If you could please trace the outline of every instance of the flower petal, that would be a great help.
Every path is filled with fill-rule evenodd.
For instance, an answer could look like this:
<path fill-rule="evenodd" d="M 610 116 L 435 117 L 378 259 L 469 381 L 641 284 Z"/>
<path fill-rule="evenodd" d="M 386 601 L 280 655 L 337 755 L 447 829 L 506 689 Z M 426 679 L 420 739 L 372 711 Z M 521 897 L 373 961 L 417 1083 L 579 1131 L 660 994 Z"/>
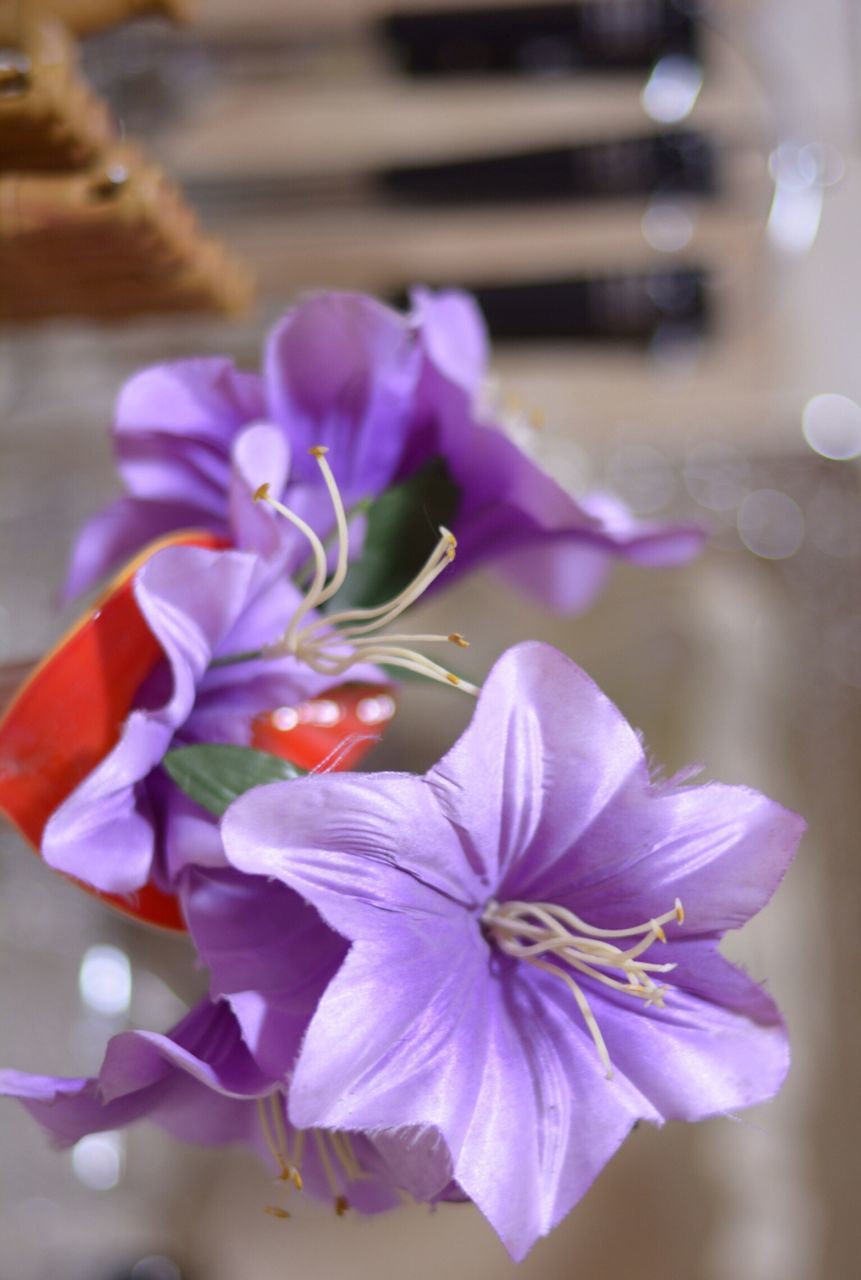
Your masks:
<path fill-rule="evenodd" d="M 123 386 L 118 399 L 114 428 L 120 470 L 128 491 L 138 497 L 183 501 L 214 509 L 222 509 L 227 486 L 229 449 L 234 436 L 241 427 L 265 417 L 259 376 L 237 371 L 231 360 L 220 357 L 201 357 L 154 366 L 137 373 Z"/>
<path fill-rule="evenodd" d="M 573 1208 L 624 1140 L 637 1118 L 655 1118 L 652 1110 L 623 1079 L 608 1082 L 589 1036 L 572 1015 L 570 993 L 556 978 L 515 964 L 493 988 L 486 1037 L 480 1049 L 484 1068 L 469 1129 L 454 1159 L 454 1178 L 490 1221 L 514 1259 L 521 1260 L 539 1236 L 546 1234 Z"/>
<path fill-rule="evenodd" d="M 386 919 L 380 911 L 376 936 L 354 944 L 335 979 L 331 982 L 311 1022 L 295 1070 L 288 1103 L 291 1118 L 297 1125 L 352 1129 L 388 1129 L 419 1125 L 439 1128 L 451 1150 L 456 1152 L 467 1130 L 483 1072 L 482 1052 L 488 1015 L 489 954 L 476 923 L 465 918 L 442 921 L 434 930 L 420 929 Z"/>
<path fill-rule="evenodd" d="M 568 992 L 554 979 L 502 962 L 502 979 L 474 921 L 466 930 L 447 927 L 434 934 L 415 935 L 381 921 L 378 943 L 356 943 L 320 1004 L 304 1042 L 290 1092 L 289 1109 L 295 1123 L 362 1128 L 426 1125 L 443 1135 L 457 1183 L 489 1219 L 514 1257 L 519 1258 L 572 1207 L 639 1116 L 653 1111 L 624 1081 L 609 1087 L 589 1039 L 572 1018 Z"/>
<path fill-rule="evenodd" d="M 223 819 L 222 836 L 228 861 L 241 872 L 278 878 L 314 905 L 332 927 L 350 939 L 372 934 L 395 913 L 436 928 L 457 907 L 480 905 L 484 897 L 482 885 L 464 862 L 455 831 L 442 816 L 422 780 L 404 774 L 357 775 L 319 775 L 260 787 L 236 800 Z"/>
<path fill-rule="evenodd" d="M 513 899 L 534 896 L 526 891 L 541 875 L 544 868 L 560 863 L 570 870 L 569 852 L 635 770 L 644 767 L 641 744 L 621 714 L 579 667 L 549 646 L 529 642 L 506 652 L 486 680 L 471 722 L 457 743 L 426 776 L 447 818 L 457 827 L 467 858 L 485 868 L 487 896 Z"/>
<path fill-rule="evenodd" d="M 598 522 L 599 528 L 609 541 L 625 558 L 642 565 L 653 567 L 670 566 L 687 562 L 701 550 L 707 537 L 707 531 L 701 526 L 694 524 L 676 524 L 636 517 L 622 500 L 612 493 L 597 490 L 591 492 L 581 499 L 580 505 L 585 512 Z"/>
<path fill-rule="evenodd" d="M 423 288 L 415 288 L 410 292 L 411 321 L 419 331 L 422 345 L 429 359 L 441 375 L 473 397 L 479 390 L 489 363 L 489 341 L 482 313 L 472 295 L 454 290 L 433 291 Z"/>
<path fill-rule="evenodd" d="M 202 960 L 211 972 L 211 992 L 228 997 L 245 1039 L 260 1064 L 274 1079 L 282 1079 L 292 1068 L 305 1028 L 329 980 L 334 976 L 346 952 L 345 940 L 325 925 L 314 908 L 283 885 L 257 876 L 244 876 L 232 871 L 205 871 L 196 868 L 188 870 L 182 884 L 182 899 L 188 926 Z"/>
<path fill-rule="evenodd" d="M 143 546 L 177 529 L 206 529 L 222 532 L 222 522 L 213 519 L 211 513 L 189 503 L 122 497 L 87 522 L 76 540 L 61 598 L 66 602 L 100 582 L 107 574 L 114 571 Z"/>
<path fill-rule="evenodd" d="M 536 600 L 540 605 L 568 613 L 580 612 L 588 607 L 603 587 L 616 559 L 623 559 L 647 567 L 668 567 L 686 563 L 701 551 L 707 535 L 703 528 L 692 524 L 664 523 L 636 520 L 617 500 L 612 502 L 613 519 L 609 518 L 607 501 L 596 502 L 595 495 L 590 495 L 580 503 L 581 511 L 601 522 L 592 528 L 573 525 L 566 531 L 523 531 L 519 545 L 501 555 L 494 567 L 508 584 Z"/>
<path fill-rule="evenodd" d="M 237 1025 L 227 1005 L 203 1001 L 167 1036 L 127 1031 L 110 1042 L 99 1077 L 87 1080 L 32 1076 L 12 1071 L 0 1071 L 0 1094 L 18 1098 L 39 1123 L 62 1145 L 69 1145 L 88 1133 L 120 1127 L 146 1116 L 186 1139 L 203 1143 L 234 1141 L 256 1136 L 257 1112 L 246 1099 L 272 1090 L 274 1084 L 262 1075 L 240 1039 Z"/>
<path fill-rule="evenodd" d="M 664 1008 L 630 1009 L 631 997 L 592 988 L 589 993 L 590 1005 L 606 1042 L 615 1073 L 627 1079 L 664 1119 L 697 1120 L 734 1111 L 771 1099 L 780 1089 L 789 1067 L 789 1047 L 782 1021 L 767 996 L 727 964 L 718 981 L 713 969 L 710 977 L 716 1000 L 703 999 L 674 985 L 668 990 Z M 759 1016 L 754 1021 L 748 1012 L 753 1008 Z M 693 975 L 687 979 L 692 986 L 697 981 Z M 667 976 L 674 984 L 676 973 Z M 731 1005 L 742 1004 L 742 1012 Z"/>
<path fill-rule="evenodd" d="M 282 547 L 284 530 L 296 534 L 291 525 L 277 517 L 267 504 L 255 501 L 255 494 L 261 485 L 268 484 L 274 497 L 281 498 L 288 477 L 290 460 L 290 447 L 283 429 L 264 423 L 258 423 L 242 430 L 232 445 L 232 463 L 228 498 L 230 523 L 236 547 L 256 551 L 263 555 L 272 555 Z M 294 540 L 305 542 L 297 534 Z"/>
<path fill-rule="evenodd" d="M 265 379 L 271 418 L 290 427 L 296 480 L 318 480 L 317 469 L 307 453 L 312 446 L 327 445 L 340 487 L 348 492 L 379 493 L 393 476 L 405 446 L 413 393 L 419 370 L 419 355 L 405 318 L 372 299 L 358 295 L 333 293 L 310 297 L 281 320 L 269 336 L 265 358 Z"/>
<path fill-rule="evenodd" d="M 50 865 L 103 891 L 124 894 L 141 887 L 148 879 L 154 848 L 153 830 L 147 810 L 140 807 L 136 786 L 160 762 L 176 729 L 189 715 L 199 682 L 215 649 L 242 609 L 255 566 L 254 558 L 237 552 L 215 552 L 186 546 L 159 551 L 139 570 L 135 584 L 135 597 L 150 629 L 169 661 L 173 687 L 164 704 L 151 710 L 135 710 L 128 716 L 117 744 L 49 818 L 43 837 L 43 856 Z"/>
<path fill-rule="evenodd" d="M 582 612 L 591 605 L 606 585 L 612 569 L 612 560 L 605 547 L 581 539 L 559 536 L 552 538 L 542 536 L 500 556 L 492 567 L 506 585 L 534 600 L 539 606 L 570 614 Z"/>
<path fill-rule="evenodd" d="M 685 938 L 738 928 L 768 902 L 790 863 L 805 828 L 803 819 L 761 794 L 744 787 L 719 784 L 662 788 L 650 785 L 643 768 L 621 788 L 591 826 L 579 835 L 570 863 L 545 872 L 532 883 L 530 897 L 566 905 L 593 924 L 603 927 L 629 927 L 671 910 L 677 896 L 685 910 L 684 926 L 668 925 L 670 935 Z"/>

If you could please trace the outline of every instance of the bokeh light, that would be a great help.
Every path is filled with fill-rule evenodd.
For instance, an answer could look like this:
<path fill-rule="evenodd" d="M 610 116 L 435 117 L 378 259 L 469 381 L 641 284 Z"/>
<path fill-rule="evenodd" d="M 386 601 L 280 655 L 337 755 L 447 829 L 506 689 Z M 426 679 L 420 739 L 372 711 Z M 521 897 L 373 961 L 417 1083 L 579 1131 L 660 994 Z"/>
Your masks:
<path fill-rule="evenodd" d="M 802 429 L 807 443 L 819 454 L 832 460 L 845 460 L 861 455 L 861 406 L 854 400 L 845 395 L 837 393 L 822 393 L 812 397 L 805 406 L 802 415 Z"/>
<path fill-rule="evenodd" d="M 112 945 L 97 945 L 87 949 L 79 971 L 79 993 L 84 1004 L 94 1012 L 107 1016 L 117 1016 L 127 1012 L 131 1001 L 132 987 L 132 974 L 129 959 L 125 952 Z"/>
<path fill-rule="evenodd" d="M 664 123 L 676 123 L 686 118 L 694 107 L 703 84 L 703 72 L 701 66 L 693 59 L 684 55 L 672 54 L 659 59 L 641 93 L 641 103 L 646 113 L 654 120 Z"/>
<path fill-rule="evenodd" d="M 72 1149 L 72 1168 L 78 1180 L 92 1190 L 109 1191 L 118 1185 L 123 1175 L 125 1151 L 124 1135 L 116 1130 L 88 1135 L 78 1141 Z"/>
<path fill-rule="evenodd" d="M 792 556 L 801 546 L 804 536 L 804 516 L 798 504 L 786 494 L 772 489 L 759 489 L 748 495 L 740 506 L 737 519 L 737 528 L 742 541 L 749 550 L 764 559 L 782 559 Z"/>

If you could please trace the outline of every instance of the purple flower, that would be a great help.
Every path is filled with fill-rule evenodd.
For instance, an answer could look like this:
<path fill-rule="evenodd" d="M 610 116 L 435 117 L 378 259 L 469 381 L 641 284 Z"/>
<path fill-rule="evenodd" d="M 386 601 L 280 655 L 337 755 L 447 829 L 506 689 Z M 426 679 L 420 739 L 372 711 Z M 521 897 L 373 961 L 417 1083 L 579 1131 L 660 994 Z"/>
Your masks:
<path fill-rule="evenodd" d="M 251 1055 L 268 1077 L 283 1083 L 290 1078 L 302 1037 L 326 987 L 338 971 L 348 949 L 344 939 L 325 924 L 316 910 L 284 885 L 260 876 L 242 875 L 234 869 L 187 867 L 179 883 L 184 915 L 200 958 L 210 971 L 210 992 L 227 1000 Z M 390 1180 L 419 1200 L 432 1202 L 451 1195 L 451 1164 L 446 1150 L 435 1132 L 423 1128 L 373 1134 L 374 1148 L 385 1158 Z"/>
<path fill-rule="evenodd" d="M 145 1117 L 182 1140 L 205 1145 L 244 1144 L 259 1153 L 285 1187 L 306 1188 L 312 1195 L 332 1202 L 339 1214 L 351 1206 L 371 1214 L 402 1203 L 385 1152 L 408 1146 L 412 1135 L 402 1135 L 376 1147 L 365 1135 L 315 1131 L 299 1133 L 287 1120 L 282 1085 L 262 1072 L 242 1040 L 235 1017 L 226 1003 L 203 1000 L 167 1036 L 134 1030 L 116 1036 L 110 1041 L 98 1078 L 73 1079 L 31 1075 L 15 1071 L 0 1071 L 0 1094 L 18 1099 L 60 1147 L 71 1145 L 90 1133 L 121 1128 Z M 282 1203 L 266 1207 L 277 1216 L 290 1216 Z"/>
<path fill-rule="evenodd" d="M 300 560 L 307 552 L 294 530 L 272 524 L 269 511 L 249 511 L 249 493 L 264 482 L 322 535 L 332 527 L 331 511 L 308 450 L 327 446 L 347 508 L 410 478 L 426 464 L 441 460 L 454 487 L 453 529 L 461 544 L 455 573 L 493 560 L 518 584 L 552 607 L 576 611 L 591 602 L 616 555 L 647 565 L 670 565 L 689 559 L 702 546 L 703 534 L 697 527 L 609 520 L 589 501 L 579 505 L 496 428 L 478 419 L 475 406 L 487 371 L 487 340 L 479 310 L 466 294 L 418 291 L 410 315 L 404 317 L 365 296 L 346 294 L 313 295 L 289 312 L 268 336 L 261 375 L 239 373 L 227 359 L 211 357 L 152 367 L 132 377 L 120 394 L 114 428 L 118 465 L 127 494 L 89 523 L 75 548 L 66 590 L 69 595 L 88 587 L 147 541 L 178 528 L 201 527 L 228 538 L 239 547 L 267 551 L 281 542 Z M 354 554 L 362 537 L 360 522 L 354 530 Z"/>
<path fill-rule="evenodd" d="M 166 656 L 142 688 L 112 750 L 94 766 L 49 819 L 43 835 L 42 852 L 48 864 L 104 892 L 128 894 L 151 880 L 167 889 L 186 862 L 224 863 L 216 824 L 181 792 L 159 766 L 169 748 L 199 743 L 251 744 L 254 716 L 308 700 L 344 677 L 317 673 L 294 656 L 270 657 L 212 666 L 220 658 L 257 650 L 277 640 L 303 600 L 278 563 L 247 552 L 172 546 L 155 553 L 134 575 L 135 602 Z M 359 678 L 377 680 L 373 668 L 360 668 Z"/>
<path fill-rule="evenodd" d="M 415 290 L 412 299 L 426 347 L 418 419 L 426 424 L 423 457 L 442 456 L 461 495 L 456 518 L 451 524 L 458 538 L 458 572 L 492 562 L 504 580 L 545 606 L 570 614 L 587 608 L 602 589 L 616 557 L 650 568 L 682 564 L 700 552 L 706 535 L 700 526 L 636 520 L 620 501 L 597 492 L 578 502 L 528 457 L 497 425 L 478 416 L 475 407 L 487 375 L 488 347 L 478 306 L 468 295 Z"/>
<path fill-rule="evenodd" d="M 423 778 L 400 774 L 320 776 L 262 788 L 239 799 L 224 818 L 223 835 L 228 858 L 238 870 L 275 878 L 305 897 L 352 946 L 311 1020 L 295 1066 L 288 1103 L 293 1124 L 374 1131 L 416 1126 L 438 1131 L 448 1151 L 455 1181 L 486 1215 L 515 1259 L 567 1214 L 637 1120 L 696 1119 L 760 1102 L 777 1092 L 788 1066 L 787 1041 L 778 1011 L 763 990 L 719 955 L 719 938 L 758 911 L 773 893 L 796 847 L 804 823 L 775 803 L 745 787 L 652 784 L 640 740 L 619 712 L 573 663 L 547 646 L 527 644 L 505 654 L 487 680 L 471 724 L 452 750 Z"/>
<path fill-rule="evenodd" d="M 228 1001 L 247 1045 L 262 1069 L 275 1080 L 286 1080 L 293 1067 L 298 1045 L 319 1000 L 346 955 L 347 942 L 323 922 L 316 910 L 284 885 L 261 876 L 244 876 L 233 869 L 189 866 L 178 882 L 183 912 L 198 955 L 210 973 L 210 992 Z"/>
<path fill-rule="evenodd" d="M 332 514 L 309 450 L 317 445 L 331 448 L 347 503 L 382 491 L 395 475 L 409 432 L 421 356 L 405 319 L 368 297 L 328 294 L 313 298 L 288 313 L 271 331 L 264 354 L 262 375 L 239 372 L 227 358 L 213 357 L 183 360 L 148 368 L 133 376 L 120 393 L 113 427 L 119 473 L 128 493 L 86 526 L 73 555 L 66 591 L 69 596 L 85 589 L 145 543 L 177 528 L 206 528 L 245 548 L 247 529 L 236 520 L 235 499 L 242 478 L 251 492 L 264 481 L 281 497 L 289 471 L 288 502 L 322 532 L 327 532 Z M 302 559 L 308 550 L 303 541 L 293 538 Z M 268 513 L 258 508 L 257 520 L 267 521 Z"/>

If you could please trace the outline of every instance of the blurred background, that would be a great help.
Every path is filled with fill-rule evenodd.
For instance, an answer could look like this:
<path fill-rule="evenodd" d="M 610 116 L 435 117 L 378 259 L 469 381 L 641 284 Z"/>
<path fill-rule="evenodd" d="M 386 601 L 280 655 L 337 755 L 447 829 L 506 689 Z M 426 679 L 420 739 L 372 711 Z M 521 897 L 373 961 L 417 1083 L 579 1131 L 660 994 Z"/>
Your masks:
<path fill-rule="evenodd" d="M 567 1222 L 515 1269 L 480 1216 L 466 1205 L 341 1221 L 310 1201 L 285 1224 L 263 1215 L 268 1179 L 250 1154 L 187 1149 L 148 1127 L 94 1137 L 59 1155 L 11 1102 L 0 1119 L 0 1280 L 275 1280 L 291 1271 L 309 1277 L 594 1277 L 599 1280 L 847 1280 L 858 1273 L 861 1026 L 857 997 L 861 727 L 861 364 L 857 341 L 861 208 L 861 9 L 856 0 L 582 0 L 564 5 L 445 0 L 201 0 L 192 11 L 171 0 L 0 0 L 0 658 L 9 679 L 56 639 L 72 616 L 55 605 L 71 540 L 81 521 L 117 492 L 107 435 L 117 388 L 140 365 L 186 354 L 229 353 L 254 368 L 266 328 L 298 292 L 313 287 L 360 288 L 397 301 L 412 282 L 474 288 L 495 336 L 494 388 L 522 442 L 573 492 L 609 486 L 643 516 L 698 518 L 714 535 L 699 563 L 662 573 L 620 567 L 592 613 L 569 621 L 528 610 L 487 575 L 474 576 L 421 610 L 470 635 L 472 671 L 479 676 L 503 647 L 527 636 L 550 640 L 585 666 L 643 733 L 668 772 L 699 760 L 711 777 L 754 785 L 808 816 L 811 832 L 776 901 L 727 950 L 767 983 L 787 1015 L 795 1056 L 789 1083 L 772 1106 L 695 1127 L 639 1128 Z M 130 1025 L 165 1030 L 204 986 L 183 943 L 125 922 L 47 872 L 8 828 L 0 832 L 0 1061 L 23 1070 L 86 1075 L 98 1067 L 108 1037 Z M 372 766 L 425 768 L 450 744 L 470 714 L 464 699 L 411 685 Z"/>

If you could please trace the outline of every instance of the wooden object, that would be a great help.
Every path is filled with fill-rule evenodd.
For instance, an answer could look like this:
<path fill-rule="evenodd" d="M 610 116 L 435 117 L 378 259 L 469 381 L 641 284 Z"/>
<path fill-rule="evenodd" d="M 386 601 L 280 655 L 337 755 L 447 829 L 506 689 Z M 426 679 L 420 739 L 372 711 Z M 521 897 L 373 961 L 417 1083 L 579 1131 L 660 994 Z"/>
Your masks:
<path fill-rule="evenodd" d="M 27 20 L 26 13 L 14 36 L 8 22 L 0 25 L 0 170 L 51 171 L 75 169 L 93 163 L 116 136 L 107 108 L 90 90 L 78 72 L 76 48 L 63 28 L 56 22 Z"/>
<path fill-rule="evenodd" d="M 113 27 L 138 18 L 153 17 L 164 18 L 179 25 L 191 20 L 195 8 L 193 0 L 37 0 L 40 10 L 62 21 L 67 28 L 79 36 L 84 36 Z"/>
<path fill-rule="evenodd" d="M 192 210 L 158 168 L 130 146 L 112 148 L 99 163 L 81 174 L 44 176 L 7 175 L 0 180 L 0 320 L 28 320 L 57 315 L 83 315 L 95 318 L 118 318 L 148 312 L 208 310 L 231 314 L 241 311 L 251 299 L 251 277 L 220 243 L 203 235 Z"/>

